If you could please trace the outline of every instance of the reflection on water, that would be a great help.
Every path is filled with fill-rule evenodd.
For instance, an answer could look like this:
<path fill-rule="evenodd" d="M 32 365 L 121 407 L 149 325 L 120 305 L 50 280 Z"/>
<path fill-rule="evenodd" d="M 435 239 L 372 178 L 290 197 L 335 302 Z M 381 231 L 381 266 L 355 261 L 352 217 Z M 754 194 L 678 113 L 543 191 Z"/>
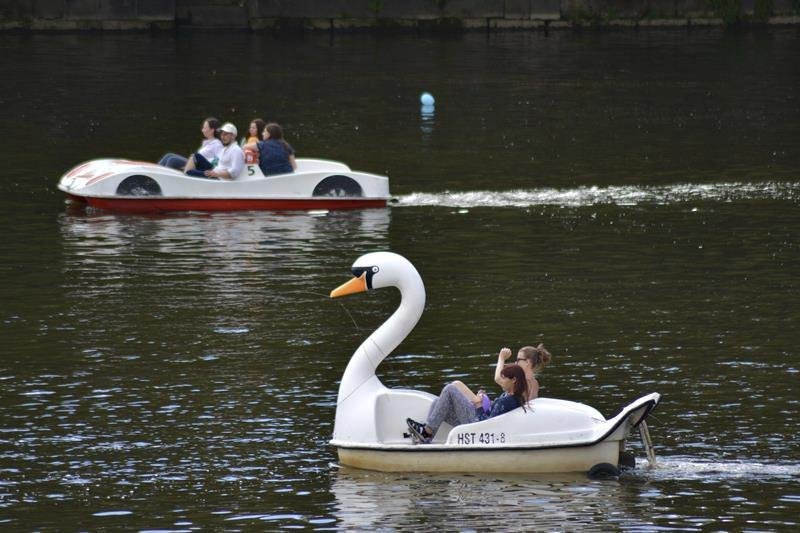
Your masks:
<path fill-rule="evenodd" d="M 219 331 L 256 330 L 258 321 L 273 321 L 280 306 L 298 298 L 298 293 L 308 291 L 308 270 L 326 262 L 319 252 L 328 246 L 351 246 L 354 242 L 365 249 L 384 248 L 390 220 L 390 210 L 379 209 L 315 216 L 307 214 L 245 213 L 193 214 L 170 216 L 131 217 L 97 213 L 64 215 L 60 225 L 66 253 L 63 265 L 66 297 L 75 301 L 92 300 L 98 312 L 116 306 L 125 306 L 132 315 L 141 315 L 141 319 L 176 320 L 189 312 L 198 326 L 212 323 Z M 125 302 L 132 290 L 144 294 L 138 303 Z M 160 296 L 168 289 L 173 297 L 165 299 Z M 108 318 L 97 315 L 96 320 L 108 324 Z M 290 321 L 302 320 L 304 315 L 296 314 Z"/>
<path fill-rule="evenodd" d="M 421 124 L 420 129 L 422 133 L 422 140 L 425 145 L 429 144 L 431 140 L 435 125 L 435 107 L 432 105 L 422 105 L 420 109 Z"/>
<path fill-rule="evenodd" d="M 631 492 L 627 484 L 612 482 L 589 482 L 583 475 L 494 476 L 398 474 L 361 471 L 343 468 L 334 474 L 331 490 L 336 499 L 334 514 L 343 528 L 349 530 L 369 530 L 382 527 L 405 530 L 421 527 L 431 530 L 522 530 L 526 529 L 549 530 L 608 528 L 641 524 L 642 519 L 630 514 L 623 501 Z"/>
<path fill-rule="evenodd" d="M 800 465 L 773 465 L 738 463 L 696 463 L 673 457 L 661 462 L 657 468 L 649 468 L 640 463 L 635 470 L 624 473 L 619 480 L 591 481 L 579 474 L 565 474 L 514 476 L 399 474 L 361 471 L 343 467 L 334 473 L 331 490 L 336 499 L 333 512 L 341 527 L 348 530 L 369 530 L 380 528 L 411 530 L 421 526 L 427 529 L 483 530 L 488 529 L 513 530 L 650 530 L 660 523 L 660 529 L 684 529 L 725 522 L 726 528 L 739 529 L 754 520 L 767 522 L 778 529 L 795 526 L 797 521 L 780 517 L 787 504 L 797 503 L 800 495 L 781 488 L 800 480 Z M 714 487 L 718 484 L 726 486 L 726 497 L 732 504 L 726 513 L 713 519 L 706 516 L 703 509 L 721 495 Z M 747 491 L 756 486 L 774 502 L 778 510 L 753 509 L 756 499 Z M 728 481 L 745 482 L 747 488 L 738 489 L 728 485 Z"/>
<path fill-rule="evenodd" d="M 161 253 L 178 253 L 209 248 L 232 257 L 240 255 L 260 255 L 266 252 L 286 253 L 286 246 L 296 245 L 314 248 L 320 241 L 340 233 L 355 233 L 365 238 L 382 237 L 389 228 L 390 212 L 385 209 L 371 209 L 348 212 L 319 213 L 267 212 L 201 213 L 150 215 L 119 215 L 72 204 L 62 219 L 60 226 L 68 243 L 94 251 L 100 243 L 104 249 L 120 251 L 118 247 L 138 241 L 152 241 Z M 187 243 L 196 248 L 187 247 Z"/>

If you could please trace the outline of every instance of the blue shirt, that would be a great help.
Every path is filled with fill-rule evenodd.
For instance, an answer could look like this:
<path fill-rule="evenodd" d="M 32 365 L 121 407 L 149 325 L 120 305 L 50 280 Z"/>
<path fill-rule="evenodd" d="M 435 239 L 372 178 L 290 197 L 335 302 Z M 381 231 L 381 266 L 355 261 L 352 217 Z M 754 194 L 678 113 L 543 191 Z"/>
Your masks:
<path fill-rule="evenodd" d="M 293 169 L 288 156 L 295 154 L 291 146 L 275 139 L 269 139 L 265 141 L 259 141 L 257 145 L 259 152 L 259 166 L 265 176 L 288 173 L 292 173 Z"/>
<path fill-rule="evenodd" d="M 491 410 L 487 415 L 482 408 L 478 408 L 477 412 L 479 420 L 485 420 L 511 411 L 521 406 L 521 405 L 516 396 L 504 392 L 504 393 L 492 402 Z"/>

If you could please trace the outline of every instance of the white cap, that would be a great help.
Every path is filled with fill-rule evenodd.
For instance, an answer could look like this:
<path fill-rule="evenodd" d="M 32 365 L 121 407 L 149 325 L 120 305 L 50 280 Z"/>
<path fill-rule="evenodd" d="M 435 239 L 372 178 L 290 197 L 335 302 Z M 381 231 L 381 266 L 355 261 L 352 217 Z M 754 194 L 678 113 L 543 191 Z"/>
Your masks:
<path fill-rule="evenodd" d="M 232 133 L 235 137 L 238 133 L 236 126 L 229 122 L 223 125 L 220 129 L 221 133 L 222 132 Z"/>

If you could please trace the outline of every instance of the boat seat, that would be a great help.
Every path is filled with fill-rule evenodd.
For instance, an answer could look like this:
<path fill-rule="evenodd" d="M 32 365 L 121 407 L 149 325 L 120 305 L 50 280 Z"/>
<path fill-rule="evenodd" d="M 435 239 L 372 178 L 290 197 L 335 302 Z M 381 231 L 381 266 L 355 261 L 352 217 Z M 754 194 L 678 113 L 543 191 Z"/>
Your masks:
<path fill-rule="evenodd" d="M 378 442 L 389 444 L 409 444 L 410 440 L 402 436 L 409 431 L 406 424 L 406 418 L 413 418 L 419 420 L 424 420 L 432 403 L 436 396 L 425 392 L 406 389 L 388 389 L 376 396 L 375 403 L 375 424 Z"/>

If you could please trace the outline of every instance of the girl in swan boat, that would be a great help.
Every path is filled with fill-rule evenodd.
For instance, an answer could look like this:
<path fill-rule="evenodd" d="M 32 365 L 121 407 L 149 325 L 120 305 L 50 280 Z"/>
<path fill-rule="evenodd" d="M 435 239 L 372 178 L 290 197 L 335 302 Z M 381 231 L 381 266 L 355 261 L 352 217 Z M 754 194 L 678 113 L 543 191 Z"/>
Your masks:
<path fill-rule="evenodd" d="M 551 355 L 545 348 L 543 343 L 539 343 L 537 347 L 529 346 L 525 346 L 519 349 L 515 363 L 519 365 L 524 370 L 529 390 L 529 396 L 531 400 L 538 397 L 539 389 L 539 384 L 536 375 L 542 371 L 545 365 L 549 363 Z M 501 372 L 506 362 L 510 358 L 512 351 L 508 348 L 502 348 L 499 353 L 495 373 L 495 382 L 500 384 Z"/>
<path fill-rule="evenodd" d="M 406 420 L 409 430 L 417 442 L 426 444 L 431 442 L 442 422 L 446 422 L 454 427 L 460 425 L 488 419 L 521 407 L 525 410 L 525 406 L 529 400 L 528 382 L 523 369 L 517 364 L 510 364 L 505 366 L 500 372 L 499 383 L 504 392 L 492 403 L 488 412 L 482 407 L 476 407 L 473 402 L 465 393 L 466 386 L 461 381 L 450 383 L 444 387 L 440 395 L 432 404 L 429 410 L 426 423 L 420 423 L 410 418 Z"/>
<path fill-rule="evenodd" d="M 528 399 L 532 400 L 538 397 L 539 385 L 536 374 L 540 373 L 551 358 L 551 354 L 545 348 L 542 342 L 537 347 L 525 346 L 519 349 L 515 363 L 523 369 L 528 387 Z M 454 381 L 453 384 L 477 407 L 483 406 L 483 402 L 488 401 L 485 393 L 482 389 L 475 393 L 460 381 Z M 501 385 L 501 372 L 510 358 L 512 353 L 509 348 L 503 347 L 498 354 L 494 378 L 496 384 Z"/>

